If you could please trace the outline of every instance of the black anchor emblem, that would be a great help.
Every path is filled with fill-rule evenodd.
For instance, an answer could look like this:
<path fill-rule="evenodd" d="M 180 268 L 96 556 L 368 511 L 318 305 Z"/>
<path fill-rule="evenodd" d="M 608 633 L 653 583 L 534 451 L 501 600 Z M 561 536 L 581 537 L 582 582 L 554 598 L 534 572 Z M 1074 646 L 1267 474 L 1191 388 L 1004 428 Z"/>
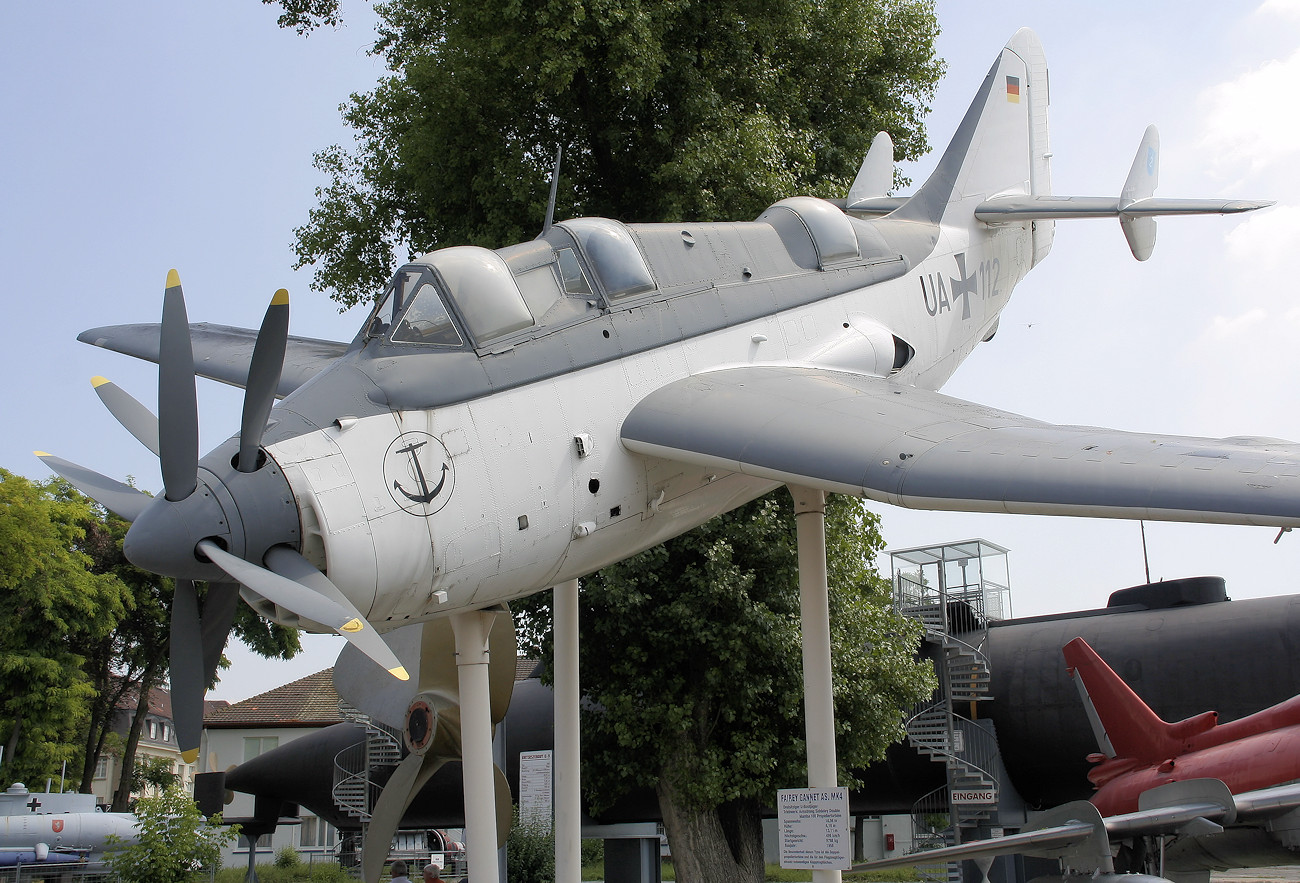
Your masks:
<path fill-rule="evenodd" d="M 404 488 L 397 480 L 393 480 L 393 488 L 401 493 L 411 501 L 422 504 L 427 504 L 437 497 L 445 485 L 449 468 L 446 462 L 442 463 L 440 479 L 436 485 L 431 490 L 416 452 L 428 442 L 420 441 L 397 449 L 396 454 L 409 454 L 421 492 L 417 494 L 412 493 Z"/>

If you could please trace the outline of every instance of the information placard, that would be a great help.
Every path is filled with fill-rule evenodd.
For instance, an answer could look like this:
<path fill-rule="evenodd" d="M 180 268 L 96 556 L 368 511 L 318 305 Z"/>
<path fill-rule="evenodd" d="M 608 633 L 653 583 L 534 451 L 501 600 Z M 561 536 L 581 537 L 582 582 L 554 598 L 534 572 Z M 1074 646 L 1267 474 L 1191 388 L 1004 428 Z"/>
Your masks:
<path fill-rule="evenodd" d="M 777 796 L 780 837 L 780 864 L 782 868 L 797 869 L 846 870 L 851 867 L 851 838 L 849 824 L 849 796 L 847 787 L 820 789 L 780 789 Z"/>
<path fill-rule="evenodd" d="M 520 752 L 520 790 L 519 803 L 521 824 L 549 831 L 552 825 L 552 800 L 553 782 L 552 775 L 553 751 L 548 750 L 533 752 Z"/>

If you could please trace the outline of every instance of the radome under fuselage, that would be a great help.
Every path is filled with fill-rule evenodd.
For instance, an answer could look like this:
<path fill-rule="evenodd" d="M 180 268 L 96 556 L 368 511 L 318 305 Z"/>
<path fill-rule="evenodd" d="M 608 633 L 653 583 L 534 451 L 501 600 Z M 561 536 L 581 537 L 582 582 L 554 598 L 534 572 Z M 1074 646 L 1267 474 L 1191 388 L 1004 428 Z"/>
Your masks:
<path fill-rule="evenodd" d="M 1031 235 L 1024 226 L 958 228 L 922 222 L 850 218 L 829 203 L 805 198 L 780 202 L 753 223 L 632 226 L 593 220 L 557 224 L 542 240 L 501 250 L 451 249 L 426 255 L 402 271 L 430 280 L 454 313 L 453 346 L 398 341 L 403 315 L 415 291 L 393 311 L 393 299 L 380 304 L 346 356 L 280 403 L 264 448 L 285 473 L 301 514 L 303 550 L 381 631 L 450 611 L 510 600 L 590 572 L 675 536 L 773 488 L 776 482 L 630 454 L 618 442 L 622 420 L 643 395 L 669 382 L 728 365 L 808 364 L 888 377 L 933 390 L 943 384 L 979 341 L 990 336 L 1014 286 L 1032 264 Z M 481 342 L 471 330 L 510 310 L 455 297 L 459 264 L 444 261 L 448 253 L 499 274 L 504 266 L 517 279 L 550 266 L 561 287 L 577 254 L 589 294 L 562 291 L 539 323 Z M 858 254 L 844 257 L 846 231 L 850 231 Z M 556 256 L 568 249 L 570 268 L 559 267 Z M 262 612 L 304 624 L 261 604 Z M 610 293 L 617 283 L 631 287 L 631 294 Z"/>

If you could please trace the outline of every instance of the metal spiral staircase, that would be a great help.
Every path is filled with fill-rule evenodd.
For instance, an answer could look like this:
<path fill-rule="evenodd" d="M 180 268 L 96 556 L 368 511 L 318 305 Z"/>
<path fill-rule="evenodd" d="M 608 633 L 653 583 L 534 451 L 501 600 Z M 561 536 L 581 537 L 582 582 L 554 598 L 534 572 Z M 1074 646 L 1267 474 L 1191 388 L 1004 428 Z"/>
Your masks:
<path fill-rule="evenodd" d="M 901 614 L 922 622 L 926 640 L 933 648 L 940 685 L 935 697 L 917 707 L 905 725 L 909 744 L 920 753 L 946 766 L 947 784 L 917 801 L 913 808 L 913 851 L 918 851 L 956 843 L 962 829 L 974 827 L 991 818 L 997 808 L 998 781 L 993 772 L 998 747 L 991 732 L 977 725 L 979 703 L 989 699 L 990 672 L 987 658 L 978 645 L 990 620 L 1005 618 L 1009 592 L 1004 575 L 1006 550 L 980 539 L 966 542 L 892 552 L 896 606 Z M 929 876 L 958 880 L 957 865 L 938 865 Z"/>
<path fill-rule="evenodd" d="M 335 804 L 345 812 L 361 820 L 363 827 L 370 821 L 372 810 L 382 788 L 375 780 L 377 770 L 394 767 L 402 758 L 401 734 L 340 701 L 340 712 L 345 719 L 361 725 L 365 732 L 365 739 L 339 752 L 334 760 L 332 795 Z"/>

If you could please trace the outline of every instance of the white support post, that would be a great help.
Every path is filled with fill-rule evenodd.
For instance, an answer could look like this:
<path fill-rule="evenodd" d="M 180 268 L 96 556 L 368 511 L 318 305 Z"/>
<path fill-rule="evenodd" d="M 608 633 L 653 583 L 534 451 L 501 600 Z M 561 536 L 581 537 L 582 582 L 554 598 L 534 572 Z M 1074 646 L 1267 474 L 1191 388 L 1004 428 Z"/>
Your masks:
<path fill-rule="evenodd" d="M 555 883 L 581 883 L 580 713 L 579 652 L 579 585 L 577 579 L 553 587 L 554 683 L 554 801 Z"/>
<path fill-rule="evenodd" d="M 496 883 L 500 876 L 498 859 L 494 772 L 492 753 L 492 729 L 489 676 L 489 634 L 497 612 L 472 611 L 453 615 L 451 623 L 455 639 L 461 713 L 462 759 L 466 847 L 471 880 L 475 883 Z"/>
<path fill-rule="evenodd" d="M 833 697 L 825 532 L 825 494 L 822 490 L 790 485 L 789 489 L 794 500 L 798 554 L 806 730 L 809 788 L 832 788 L 838 786 Z M 813 870 L 813 883 L 840 883 L 843 874 L 838 870 Z"/>

